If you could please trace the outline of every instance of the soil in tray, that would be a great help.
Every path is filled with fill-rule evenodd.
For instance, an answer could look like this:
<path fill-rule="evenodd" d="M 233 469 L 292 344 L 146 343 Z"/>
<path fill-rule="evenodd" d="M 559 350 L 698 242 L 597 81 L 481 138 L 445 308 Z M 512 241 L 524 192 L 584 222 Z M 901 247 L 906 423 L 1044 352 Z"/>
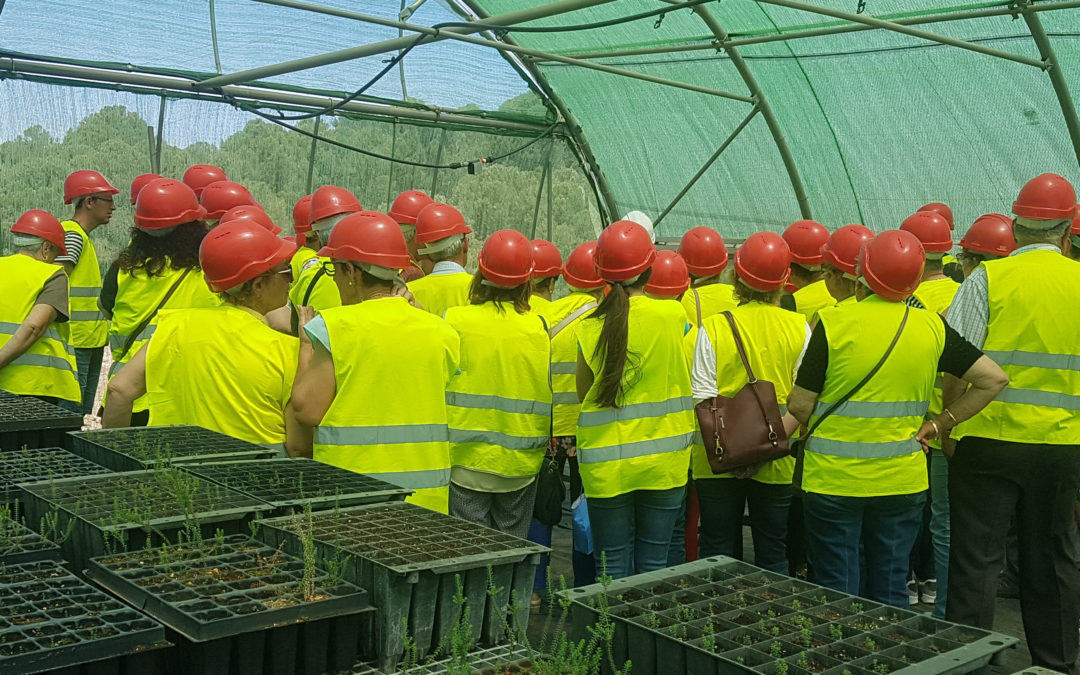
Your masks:
<path fill-rule="evenodd" d="M 0 498 L 3 491 L 11 488 L 17 483 L 35 482 L 106 473 L 110 470 L 62 448 L 24 448 L 0 453 Z"/>

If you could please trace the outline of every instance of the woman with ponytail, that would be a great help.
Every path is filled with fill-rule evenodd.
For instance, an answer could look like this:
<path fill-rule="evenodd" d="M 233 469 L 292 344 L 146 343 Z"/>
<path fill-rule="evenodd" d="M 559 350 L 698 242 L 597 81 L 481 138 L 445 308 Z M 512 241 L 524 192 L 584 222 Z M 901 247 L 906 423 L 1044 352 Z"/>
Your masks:
<path fill-rule="evenodd" d="M 594 265 L 611 290 L 594 312 L 578 326 L 577 392 L 582 403 L 577 432 L 578 454 L 598 565 L 602 562 L 609 576 L 619 578 L 666 567 L 670 539 L 683 502 L 695 427 L 689 371 L 681 348 L 686 319 L 680 305 L 647 297 L 644 292 L 656 251 L 647 232 L 634 222 L 618 221 L 604 230 L 597 243 Z"/>

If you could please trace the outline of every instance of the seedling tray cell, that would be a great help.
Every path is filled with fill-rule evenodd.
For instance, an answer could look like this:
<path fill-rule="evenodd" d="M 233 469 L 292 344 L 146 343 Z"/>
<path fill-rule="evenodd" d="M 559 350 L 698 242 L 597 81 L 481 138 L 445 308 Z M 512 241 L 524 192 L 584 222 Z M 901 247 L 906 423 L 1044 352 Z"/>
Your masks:
<path fill-rule="evenodd" d="M 413 491 L 369 476 L 308 459 L 274 459 L 255 462 L 244 461 L 185 464 L 184 470 L 275 506 L 275 515 L 284 515 L 302 510 L 305 503 L 310 503 L 313 510 L 317 510 L 391 501 L 401 501 Z"/>
<path fill-rule="evenodd" d="M 81 570 L 90 557 L 157 547 L 166 542 L 178 543 L 182 537 L 194 542 L 212 537 L 219 528 L 227 535 L 242 533 L 255 516 L 269 507 L 258 500 L 174 468 L 132 472 L 22 484 L 27 522 L 47 525 L 40 533 L 60 543 L 64 558 Z"/>
<path fill-rule="evenodd" d="M 0 503 L 17 501 L 20 491 L 16 484 L 109 473 L 108 469 L 60 447 L 47 448 L 23 448 L 0 453 Z"/>
<path fill-rule="evenodd" d="M 527 623 L 535 566 L 547 548 L 469 522 L 401 501 L 317 512 L 312 515 L 313 538 L 318 557 L 325 559 L 347 558 L 345 578 L 370 592 L 377 609 L 374 634 L 368 637 L 364 650 L 388 672 L 396 666 L 404 651 L 404 621 L 421 657 L 440 645 L 459 615 L 454 599 L 460 585 L 469 608 L 470 626 L 474 637 L 489 645 L 502 641 L 504 623 L 514 621 L 523 629 Z M 285 540 L 285 551 L 296 553 L 302 544 L 294 532 L 296 516 L 259 521 L 259 539 L 271 546 Z M 512 620 L 507 613 L 511 605 L 517 610 Z"/>
<path fill-rule="evenodd" d="M 9 565 L 47 560 L 60 561 L 60 548 L 54 543 L 45 539 L 22 524 L 4 507 L 0 507 L 0 568 Z"/>
<path fill-rule="evenodd" d="M 7 566 L 0 587 L 0 672 L 10 675 L 56 670 L 108 659 L 114 660 L 103 672 L 121 672 L 125 664 L 130 665 L 133 652 L 142 652 L 163 645 L 165 636 L 161 625 L 77 578 L 54 561 Z"/>
<path fill-rule="evenodd" d="M 695 674 L 756 673 L 842 673 L 846 668 L 854 675 L 868 675 L 885 670 L 914 675 L 934 675 L 971 672 L 987 664 L 995 654 L 1018 642 L 1017 638 L 941 621 L 791 579 L 776 579 L 777 575 L 719 556 L 657 571 L 563 592 L 572 600 L 570 628 L 571 639 L 589 639 L 589 632 L 604 612 L 614 624 L 613 657 L 618 666 L 630 658 L 635 675 L 676 672 L 682 667 Z M 735 609 L 711 614 L 701 596 Z"/>
<path fill-rule="evenodd" d="M 0 451 L 14 451 L 25 447 L 33 448 L 59 446 L 70 447 L 68 432 L 81 430 L 83 423 L 83 416 L 66 410 L 33 397 L 15 395 L 9 392 L 0 390 Z"/>
<path fill-rule="evenodd" d="M 116 471 L 134 471 L 172 464 L 237 460 L 260 460 L 275 457 L 277 451 L 197 426 L 177 425 L 169 426 L 105 429 L 72 433 L 72 450 L 85 458 Z"/>

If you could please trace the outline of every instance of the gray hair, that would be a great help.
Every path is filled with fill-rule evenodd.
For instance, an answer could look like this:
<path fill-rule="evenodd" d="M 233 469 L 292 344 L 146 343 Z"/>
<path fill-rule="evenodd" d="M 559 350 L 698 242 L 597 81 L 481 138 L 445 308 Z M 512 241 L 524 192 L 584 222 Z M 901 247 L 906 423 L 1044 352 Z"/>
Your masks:
<path fill-rule="evenodd" d="M 437 245 L 433 247 L 430 243 L 425 249 L 420 249 L 421 254 L 426 255 L 432 260 L 436 262 L 450 260 L 462 254 L 465 239 L 464 235 L 453 235 L 446 239 L 455 239 L 439 249 L 438 245 L 446 240 L 431 243 Z M 438 248 L 438 250 L 431 251 L 430 248 Z"/>
<path fill-rule="evenodd" d="M 1061 219 L 1048 227 L 1044 226 L 1047 221 L 1034 220 L 1018 217 L 1013 223 L 1013 236 L 1019 246 L 1035 243 L 1058 243 L 1068 230 L 1071 224 L 1071 219 Z"/>
<path fill-rule="evenodd" d="M 85 195 L 75 198 L 73 204 L 75 209 L 77 210 L 83 207 L 84 202 L 92 195 Z"/>
<path fill-rule="evenodd" d="M 312 222 L 311 225 L 312 229 L 320 233 L 320 235 L 325 232 L 327 237 L 334 227 L 342 220 L 348 216 L 353 215 L 350 211 L 345 213 L 338 214 Z"/>
<path fill-rule="evenodd" d="M 13 233 L 12 236 L 13 245 L 16 252 L 25 251 L 33 251 L 38 249 L 46 240 L 39 236 L 17 233 Z"/>

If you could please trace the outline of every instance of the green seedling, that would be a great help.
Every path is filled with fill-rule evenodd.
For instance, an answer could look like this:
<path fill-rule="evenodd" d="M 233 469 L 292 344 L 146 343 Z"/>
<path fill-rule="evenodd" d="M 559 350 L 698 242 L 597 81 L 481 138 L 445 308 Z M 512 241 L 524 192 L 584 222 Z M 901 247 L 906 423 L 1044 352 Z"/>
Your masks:
<path fill-rule="evenodd" d="M 838 641 L 843 639 L 843 632 L 841 628 L 836 624 L 830 624 L 829 628 L 830 634 L 834 640 Z"/>
<path fill-rule="evenodd" d="M 774 641 L 770 647 L 770 654 L 774 657 L 782 657 L 783 647 L 782 643 L 778 641 Z"/>

